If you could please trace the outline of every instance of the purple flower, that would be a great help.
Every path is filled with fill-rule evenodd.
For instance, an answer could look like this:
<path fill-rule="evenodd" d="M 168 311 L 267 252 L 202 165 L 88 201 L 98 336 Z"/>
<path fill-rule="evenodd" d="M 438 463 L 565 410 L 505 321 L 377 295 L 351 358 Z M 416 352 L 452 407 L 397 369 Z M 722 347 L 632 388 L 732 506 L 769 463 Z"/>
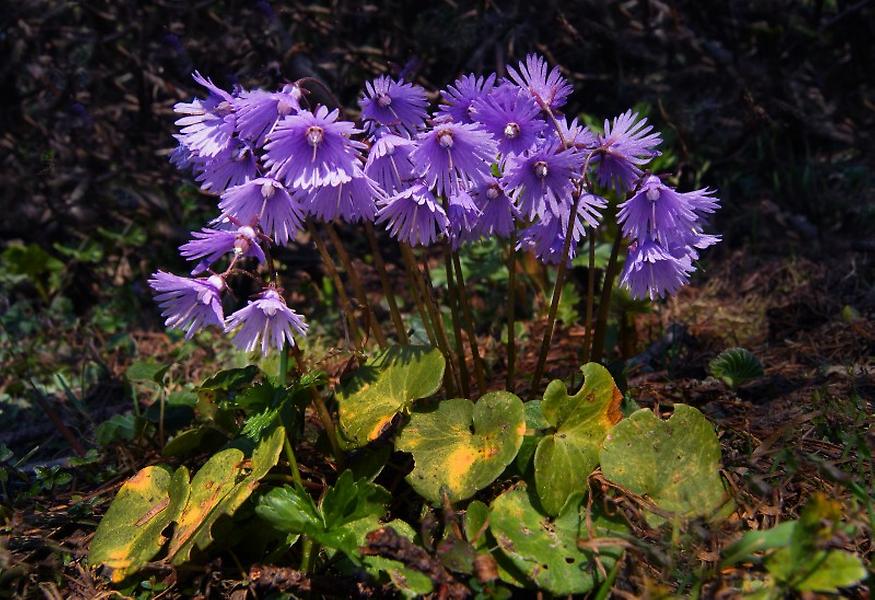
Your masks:
<path fill-rule="evenodd" d="M 184 142 L 182 136 L 178 134 L 174 134 L 173 136 L 178 142 L 178 146 L 170 153 L 169 161 L 179 170 L 186 170 L 192 167 L 196 164 L 198 158 Z"/>
<path fill-rule="evenodd" d="M 554 128 L 550 128 L 549 132 L 552 139 L 556 139 L 564 142 L 567 147 L 576 149 L 587 154 L 595 150 L 598 145 L 598 140 L 596 135 L 587 127 L 580 124 L 576 118 L 569 124 L 566 119 L 561 117 L 557 119 L 559 132 L 561 132 L 561 139 Z"/>
<path fill-rule="evenodd" d="M 631 244 L 620 280 L 620 284 L 629 289 L 634 298 L 641 299 L 648 297 L 652 300 L 663 297 L 667 294 L 673 294 L 689 281 L 689 275 L 692 271 L 691 260 L 688 255 L 675 256 L 656 242 L 648 239 Z"/>
<path fill-rule="evenodd" d="M 618 220 L 623 226 L 623 232 L 627 237 L 641 239 L 646 237 L 669 244 L 691 229 L 697 218 L 693 205 L 701 198 L 708 199 L 702 204 L 708 212 L 713 212 L 715 207 L 714 199 L 707 196 L 708 190 L 701 190 L 687 194 L 678 192 L 665 184 L 655 175 L 651 175 L 646 178 L 636 194 L 619 206 Z"/>
<path fill-rule="evenodd" d="M 227 219 L 240 225 L 260 225 L 265 234 L 273 237 L 278 244 L 285 245 L 301 229 L 303 220 L 302 210 L 296 198 L 291 195 L 282 184 L 272 178 L 257 178 L 238 186 L 226 190 L 218 206 L 222 213 L 217 222 Z"/>
<path fill-rule="evenodd" d="M 462 76 L 440 93 L 444 102 L 438 109 L 438 115 L 449 118 L 458 123 L 473 123 L 472 112 L 472 102 L 490 93 L 494 86 L 496 77 L 494 73 L 486 77 L 470 74 Z"/>
<path fill-rule="evenodd" d="M 482 183 L 474 189 L 473 196 L 482 212 L 475 226 L 475 233 L 481 237 L 489 237 L 494 236 L 507 237 L 514 231 L 515 221 L 520 215 L 511 198 L 507 195 L 498 179 L 493 177 Z"/>
<path fill-rule="evenodd" d="M 561 150 L 558 143 L 548 143 L 526 156 L 516 156 L 509 158 L 502 182 L 506 189 L 515 189 L 515 199 L 522 214 L 527 218 L 533 218 L 537 215 L 543 217 L 547 213 L 563 219 L 566 223 L 572 200 L 571 195 L 574 187 L 573 178 L 577 177 L 584 161 L 583 156 L 573 149 Z"/>
<path fill-rule="evenodd" d="M 388 231 L 392 237 L 411 246 L 431 244 L 447 231 L 448 217 L 428 187 L 422 183 L 416 183 L 410 187 L 384 200 L 377 214 L 377 223 L 388 222 Z"/>
<path fill-rule="evenodd" d="M 611 124 L 606 118 L 604 125 L 604 134 L 598 137 L 599 147 L 596 157 L 598 165 L 598 182 L 605 187 L 612 185 L 619 194 L 632 188 L 641 173 L 640 167 L 661 153 L 655 148 L 662 142 L 659 132 L 651 132 L 653 127 L 647 124 L 646 118 L 638 120 L 638 114 L 629 110 L 615 118 Z"/>
<path fill-rule="evenodd" d="M 416 145 L 414 141 L 404 137 L 389 133 L 385 133 L 377 138 L 371 146 L 364 169 L 365 173 L 375 181 L 384 190 L 388 193 L 392 193 L 406 187 L 406 182 L 414 178 L 414 168 L 410 157 Z"/>
<path fill-rule="evenodd" d="M 232 341 L 238 348 L 247 352 L 253 351 L 260 344 L 262 355 L 266 355 L 271 348 L 281 350 L 287 340 L 290 346 L 295 346 L 293 332 L 299 335 L 305 335 L 309 327 L 298 314 L 287 306 L 281 295 L 273 288 L 267 288 L 245 307 L 235 312 L 227 318 L 225 330 L 230 331 L 242 325 Z"/>
<path fill-rule="evenodd" d="M 536 103 L 526 94 L 517 88 L 506 90 L 499 88 L 489 95 L 476 100 L 472 104 L 475 118 L 498 142 L 498 150 L 505 155 L 522 154 L 533 146 L 547 124 L 539 117 L 541 112 Z"/>
<path fill-rule="evenodd" d="M 214 85 L 212 81 L 195 72 L 193 77 L 195 81 L 207 89 L 209 93 L 205 99 L 194 98 L 189 104 L 181 102 L 174 105 L 174 112 L 184 115 L 174 123 L 181 127 L 181 141 L 193 152 L 204 157 L 214 157 L 230 144 L 235 126 L 235 116 L 233 110 L 233 96 Z"/>
<path fill-rule="evenodd" d="M 560 218 L 547 214 L 534 224 L 521 231 L 518 248 L 532 251 L 540 261 L 546 264 L 557 264 L 561 261 L 568 225 Z M 579 242 L 585 235 L 585 228 L 580 219 L 576 219 L 572 232 L 572 241 L 569 247 L 567 259 L 570 263 L 575 256 Z"/>
<path fill-rule="evenodd" d="M 357 149 L 365 147 L 362 143 L 352 141 L 349 136 L 361 132 L 350 122 L 337 120 L 339 110 L 329 112 L 325 106 L 319 106 L 315 113 L 305 110 L 281 119 L 268 137 L 265 166 L 271 170 L 270 175 L 292 187 L 304 189 L 316 186 L 338 183 L 351 176 L 358 159 Z"/>
<path fill-rule="evenodd" d="M 531 94 L 542 108 L 546 107 L 554 111 L 564 105 L 573 88 L 561 75 L 558 66 L 548 71 L 548 65 L 544 58 L 535 54 L 528 54 L 525 62 L 521 61 L 516 70 L 512 67 L 508 68 L 511 80 Z"/>
<path fill-rule="evenodd" d="M 249 224 L 233 229 L 224 230 L 205 228 L 198 232 L 191 233 L 194 239 L 180 246 L 180 254 L 188 260 L 200 260 L 191 275 L 197 275 L 203 272 L 223 256 L 232 251 L 240 256 L 256 258 L 260 263 L 264 263 L 266 259 L 257 237 L 255 230 Z"/>
<path fill-rule="evenodd" d="M 447 214 L 449 224 L 448 235 L 453 250 L 458 250 L 464 242 L 476 240 L 479 236 L 475 230 L 476 224 L 481 212 L 474 200 L 467 190 L 461 189 L 448 199 Z"/>
<path fill-rule="evenodd" d="M 231 143 L 214 157 L 206 160 L 198 160 L 195 164 L 196 180 L 201 183 L 201 189 L 220 194 L 229 187 L 234 187 L 258 176 L 258 169 L 257 160 L 250 146 L 234 138 Z"/>
<path fill-rule="evenodd" d="M 165 326 L 186 331 L 185 339 L 190 339 L 197 330 L 209 325 L 222 325 L 224 319 L 221 303 L 221 294 L 225 287 L 223 279 L 217 275 L 195 279 L 178 276 L 158 270 L 149 281 L 150 287 L 156 292 L 155 299 L 162 309 L 162 316 L 166 317 Z"/>
<path fill-rule="evenodd" d="M 438 195 L 452 195 L 457 189 L 465 187 L 472 181 L 478 181 L 489 175 L 490 166 L 495 157 L 497 150 L 496 143 L 489 134 L 479 129 L 476 125 L 447 122 L 433 125 L 433 129 L 418 135 L 419 144 L 411 156 L 418 175 L 422 176 L 430 187 L 435 187 Z"/>
<path fill-rule="evenodd" d="M 241 137 L 250 141 L 259 147 L 263 144 L 266 137 L 280 118 L 298 112 L 300 105 L 301 91 L 299 87 L 293 84 L 287 84 L 278 92 L 268 92 L 264 90 L 242 91 L 234 101 L 237 122 L 237 131 Z"/>
<path fill-rule="evenodd" d="M 338 218 L 351 223 L 363 220 L 373 221 L 377 211 L 375 201 L 384 199 L 385 193 L 374 181 L 357 168 L 353 176 L 347 180 L 333 185 L 326 185 L 310 189 L 304 201 L 307 212 L 317 218 L 325 222 L 330 222 Z"/>
<path fill-rule="evenodd" d="M 427 116 L 426 109 L 428 102 L 425 91 L 422 87 L 401 81 L 396 81 L 385 75 L 366 83 L 366 89 L 359 101 L 362 111 L 363 119 L 374 122 L 380 125 L 405 129 L 412 132 L 422 127 Z"/>

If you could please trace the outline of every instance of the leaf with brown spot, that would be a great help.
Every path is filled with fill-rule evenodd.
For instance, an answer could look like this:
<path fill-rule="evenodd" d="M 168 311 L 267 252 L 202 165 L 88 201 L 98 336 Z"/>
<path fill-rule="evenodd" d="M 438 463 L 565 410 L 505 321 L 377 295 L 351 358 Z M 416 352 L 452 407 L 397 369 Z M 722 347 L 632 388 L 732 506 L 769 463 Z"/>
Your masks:
<path fill-rule="evenodd" d="M 622 417 L 620 409 L 622 395 L 605 367 L 596 363 L 588 363 L 580 368 L 584 375 L 584 382 L 580 390 L 574 395 L 569 395 L 565 384 L 559 380 L 552 381 L 545 391 L 540 407 L 543 417 L 556 430 L 551 434 L 544 436 L 538 444 L 534 458 L 536 487 L 541 504 L 548 514 L 557 515 L 571 495 L 585 491 L 587 479 L 599 463 L 599 451 L 607 433 Z"/>
<path fill-rule="evenodd" d="M 495 480 L 515 457 L 520 447 L 526 429 L 523 404 L 517 396 L 508 392 L 490 392 L 481 397 L 476 404 L 466 399 L 452 399 L 439 402 L 436 407 L 416 409 L 396 441 L 396 450 L 413 453 L 416 466 L 406 479 L 417 492 L 436 504 L 442 500 L 441 490 L 445 488 L 451 501 L 466 499 Z"/>
<path fill-rule="evenodd" d="M 183 466 L 172 475 L 167 466 L 149 466 L 140 471 L 122 486 L 99 525 L 89 550 L 88 561 L 92 565 L 103 564 L 112 569 L 112 581 L 119 582 L 140 569 L 158 553 L 166 541 L 161 532 L 177 518 L 188 497 L 188 472 Z"/>

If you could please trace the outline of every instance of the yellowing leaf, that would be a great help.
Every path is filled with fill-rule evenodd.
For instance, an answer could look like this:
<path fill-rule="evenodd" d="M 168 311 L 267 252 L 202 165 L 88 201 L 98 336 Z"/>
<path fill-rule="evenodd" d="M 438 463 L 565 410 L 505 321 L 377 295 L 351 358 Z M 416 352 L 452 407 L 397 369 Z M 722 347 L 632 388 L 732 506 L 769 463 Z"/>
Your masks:
<path fill-rule="evenodd" d="M 445 489 L 452 501 L 466 499 L 495 480 L 515 457 L 520 447 L 526 429 L 523 404 L 517 396 L 507 392 L 489 392 L 475 404 L 466 399 L 453 399 L 441 401 L 437 406 L 415 410 L 396 442 L 396 449 L 414 454 L 415 468 L 406 479 L 418 493 L 434 503 L 441 501 L 441 490 Z"/>

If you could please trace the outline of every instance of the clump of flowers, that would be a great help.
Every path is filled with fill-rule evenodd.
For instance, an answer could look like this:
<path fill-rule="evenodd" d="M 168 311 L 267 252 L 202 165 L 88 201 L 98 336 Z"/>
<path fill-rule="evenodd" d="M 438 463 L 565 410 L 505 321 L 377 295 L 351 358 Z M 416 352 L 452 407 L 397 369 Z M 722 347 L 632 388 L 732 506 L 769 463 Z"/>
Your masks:
<path fill-rule="evenodd" d="M 712 189 L 678 192 L 648 168 L 663 140 L 646 120 L 630 110 L 604 123 L 602 131 L 594 131 L 562 114 L 573 88 L 558 69 L 535 54 L 509 69 L 509 77 L 465 75 L 439 92 L 440 103 L 430 112 L 427 92 L 417 84 L 383 75 L 366 84 L 360 99 L 361 123 L 346 120 L 340 108 L 311 104 L 302 82 L 287 83 L 278 91 L 235 89 L 227 92 L 196 72 L 194 78 L 205 90 L 205 96 L 176 105 L 179 144 L 171 159 L 180 168 L 191 169 L 204 192 L 217 197 L 218 217 L 179 249 L 184 257 L 194 262 L 191 278 L 158 271 L 150 281 L 169 327 L 183 329 L 188 337 L 202 327 L 224 327 L 241 349 L 266 352 L 291 344 L 308 330 L 304 320 L 287 306 L 272 265 L 271 247 L 286 245 L 313 223 L 364 223 L 369 233 L 375 224 L 404 246 L 403 251 L 440 244 L 449 254 L 489 236 L 507 239 L 513 252 L 532 252 L 543 263 L 557 266 L 560 280 L 586 239 L 603 229 L 606 217 L 615 218 L 629 249 L 618 280 L 637 298 L 657 298 L 674 293 L 688 282 L 700 252 L 720 239 L 704 232 L 704 219 L 720 205 Z M 222 310 L 229 280 L 246 270 L 263 284 L 245 306 L 227 317 Z"/>

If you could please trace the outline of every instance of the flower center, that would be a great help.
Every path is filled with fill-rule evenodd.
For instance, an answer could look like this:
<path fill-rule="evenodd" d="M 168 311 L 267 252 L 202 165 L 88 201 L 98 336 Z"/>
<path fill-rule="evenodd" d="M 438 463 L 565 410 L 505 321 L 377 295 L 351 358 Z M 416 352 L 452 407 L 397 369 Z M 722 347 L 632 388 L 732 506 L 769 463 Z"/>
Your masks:
<path fill-rule="evenodd" d="M 218 104 L 215 109 L 218 114 L 224 115 L 232 112 L 232 107 L 231 103 L 226 100 L 224 100 Z"/>
<path fill-rule="evenodd" d="M 548 174 L 548 166 L 545 161 L 541 160 L 534 163 L 534 171 L 537 176 L 541 178 L 545 178 Z"/>
<path fill-rule="evenodd" d="M 500 187 L 496 184 L 491 184 L 488 188 L 486 192 L 486 196 L 491 200 L 493 200 L 499 197 L 501 193 Z"/>
<path fill-rule="evenodd" d="M 452 132 L 448 130 L 445 130 L 437 134 L 437 140 L 441 147 L 445 148 L 449 148 L 453 147 L 454 141 Z"/>
<path fill-rule="evenodd" d="M 320 126 L 309 126 L 306 133 L 306 137 L 309 144 L 315 148 L 323 141 L 324 137 L 324 131 Z"/>
<path fill-rule="evenodd" d="M 513 122 L 508 122 L 504 129 L 504 133 L 505 137 L 509 139 L 513 139 L 518 137 L 520 133 L 520 127 L 517 123 Z"/>
<path fill-rule="evenodd" d="M 376 101 L 379 106 L 385 108 L 392 104 L 392 98 L 388 94 L 384 93 L 379 93 L 376 98 Z"/>
<path fill-rule="evenodd" d="M 648 188 L 646 195 L 648 200 L 654 203 L 658 201 L 660 196 L 659 189 L 655 186 Z"/>
<path fill-rule="evenodd" d="M 261 187 L 261 193 L 264 199 L 270 199 L 274 195 L 275 191 L 275 187 L 273 185 L 271 181 L 265 181 Z"/>

